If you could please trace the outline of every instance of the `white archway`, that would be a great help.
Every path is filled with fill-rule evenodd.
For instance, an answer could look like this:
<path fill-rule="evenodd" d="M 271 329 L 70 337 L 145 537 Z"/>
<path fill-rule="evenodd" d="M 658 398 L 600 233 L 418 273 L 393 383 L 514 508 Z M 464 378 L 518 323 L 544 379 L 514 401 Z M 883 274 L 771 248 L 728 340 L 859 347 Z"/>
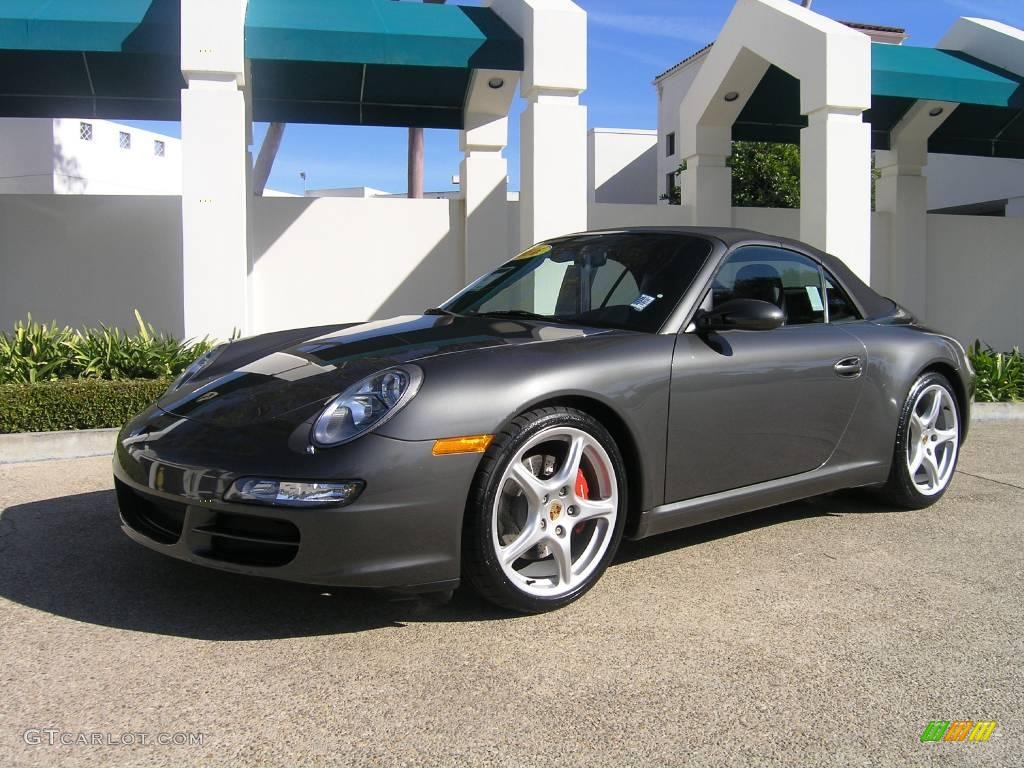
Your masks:
<path fill-rule="evenodd" d="M 706 225 L 731 225 L 731 172 L 725 162 L 731 150 L 731 128 L 770 64 L 777 66 L 800 81 L 800 110 L 808 119 L 808 126 L 801 131 L 801 239 L 841 258 L 866 282 L 870 271 L 870 125 L 863 122 L 862 112 L 870 107 L 871 75 L 870 39 L 865 35 L 786 0 L 738 0 L 680 107 L 680 148 L 688 169 L 683 173 L 682 192 L 690 223 Z"/>

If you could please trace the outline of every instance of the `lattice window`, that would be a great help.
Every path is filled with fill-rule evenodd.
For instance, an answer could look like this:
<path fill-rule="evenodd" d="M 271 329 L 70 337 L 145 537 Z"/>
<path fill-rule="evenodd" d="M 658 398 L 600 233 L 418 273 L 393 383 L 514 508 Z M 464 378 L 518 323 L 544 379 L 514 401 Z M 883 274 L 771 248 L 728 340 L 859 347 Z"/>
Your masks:
<path fill-rule="evenodd" d="M 131 150 L 131 134 L 127 132 L 119 132 L 119 147 L 123 150 Z"/>
<path fill-rule="evenodd" d="M 154 140 L 153 150 L 155 157 L 165 157 L 165 143 L 160 140 Z"/>
<path fill-rule="evenodd" d="M 80 122 L 80 140 L 90 142 L 93 140 L 93 125 L 88 122 Z"/>

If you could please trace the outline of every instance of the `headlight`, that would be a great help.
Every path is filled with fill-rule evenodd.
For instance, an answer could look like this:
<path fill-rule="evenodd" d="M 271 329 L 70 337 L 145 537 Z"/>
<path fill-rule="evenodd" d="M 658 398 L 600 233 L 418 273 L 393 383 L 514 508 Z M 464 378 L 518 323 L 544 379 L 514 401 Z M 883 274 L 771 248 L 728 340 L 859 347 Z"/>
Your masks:
<path fill-rule="evenodd" d="M 311 437 L 314 444 L 324 447 L 334 446 L 348 442 L 383 424 L 402 408 L 417 393 L 423 378 L 422 370 L 414 365 L 405 365 L 380 372 L 362 380 L 329 402 L 314 424 Z"/>
<path fill-rule="evenodd" d="M 198 358 L 183 371 L 174 381 L 170 386 L 169 391 L 175 391 L 195 377 L 212 363 L 229 344 L 225 343 L 217 346 Z"/>

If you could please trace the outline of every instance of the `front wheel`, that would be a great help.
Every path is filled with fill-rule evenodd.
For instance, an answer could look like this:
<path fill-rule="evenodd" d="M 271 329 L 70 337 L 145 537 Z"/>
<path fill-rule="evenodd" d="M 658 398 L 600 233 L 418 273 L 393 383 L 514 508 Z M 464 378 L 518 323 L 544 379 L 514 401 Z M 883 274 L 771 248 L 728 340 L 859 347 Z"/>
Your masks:
<path fill-rule="evenodd" d="M 939 373 L 927 373 L 918 379 L 912 387 L 902 412 L 897 434 L 892 467 L 884 491 L 891 501 L 906 508 L 919 509 L 935 503 L 947 490 L 957 465 L 960 442 L 959 408 L 950 382 Z"/>
<path fill-rule="evenodd" d="M 463 562 L 468 582 L 489 601 L 527 614 L 560 608 L 582 596 L 597 581 L 616 552 L 623 533 L 626 514 L 626 476 L 620 452 L 607 430 L 590 415 L 571 408 L 540 408 L 515 418 L 506 430 L 497 435 L 482 460 L 470 496 L 464 533 Z"/>

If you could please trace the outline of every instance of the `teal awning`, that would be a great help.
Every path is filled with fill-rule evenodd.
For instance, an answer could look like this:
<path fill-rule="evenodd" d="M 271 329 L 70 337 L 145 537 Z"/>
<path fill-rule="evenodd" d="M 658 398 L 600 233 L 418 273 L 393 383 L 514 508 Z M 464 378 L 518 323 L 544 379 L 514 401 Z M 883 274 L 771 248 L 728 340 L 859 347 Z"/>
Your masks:
<path fill-rule="evenodd" d="M 464 103 L 474 69 L 522 70 L 523 40 L 491 8 L 370 0 L 249 0 L 245 30 L 246 55 L 251 61 L 253 113 L 257 121 L 274 121 L 462 128 Z M 180 0 L 0 0 L 0 117 L 95 117 L 170 120 L 180 119 Z"/>
<path fill-rule="evenodd" d="M 490 8 L 376 0 L 249 0 L 246 18 L 246 54 L 249 59 L 415 66 L 448 68 L 522 70 L 523 51 L 521 38 Z"/>
<path fill-rule="evenodd" d="M 178 2 L 154 2 L 150 0 L 118 0 L 114 2 L 102 2 L 98 0 L 5 0 L 0 6 L 0 49 L 48 51 L 72 51 L 113 52 L 134 51 L 178 55 L 180 12 Z"/>
<path fill-rule="evenodd" d="M 523 70 L 523 40 L 491 8 L 372 0 L 249 0 L 246 21 L 246 56 L 251 60 L 254 119 L 261 121 L 335 123 L 462 128 L 464 103 L 473 69 Z"/>
<path fill-rule="evenodd" d="M 180 119 L 180 90 L 184 84 L 180 71 L 180 6 L 178 0 L 119 0 L 110 3 L 97 0 L 4 0 L 0 5 L 0 117 L 40 117 L 85 116 L 144 119 Z"/>
<path fill-rule="evenodd" d="M 872 96 L 946 101 L 1005 108 L 1024 107 L 1024 79 L 961 52 L 919 47 L 872 44 Z"/>
<path fill-rule="evenodd" d="M 872 125 L 872 145 L 874 149 L 890 149 L 890 131 L 917 99 L 959 102 L 959 106 L 931 136 L 928 148 L 932 152 L 1014 158 L 1024 158 L 1024 79 L 988 63 L 956 51 L 872 43 L 872 103 L 864 118 Z M 774 65 L 768 71 L 752 95 L 733 127 L 733 139 L 799 143 L 799 130 L 807 125 L 806 118 L 800 114 L 799 81 Z"/>

